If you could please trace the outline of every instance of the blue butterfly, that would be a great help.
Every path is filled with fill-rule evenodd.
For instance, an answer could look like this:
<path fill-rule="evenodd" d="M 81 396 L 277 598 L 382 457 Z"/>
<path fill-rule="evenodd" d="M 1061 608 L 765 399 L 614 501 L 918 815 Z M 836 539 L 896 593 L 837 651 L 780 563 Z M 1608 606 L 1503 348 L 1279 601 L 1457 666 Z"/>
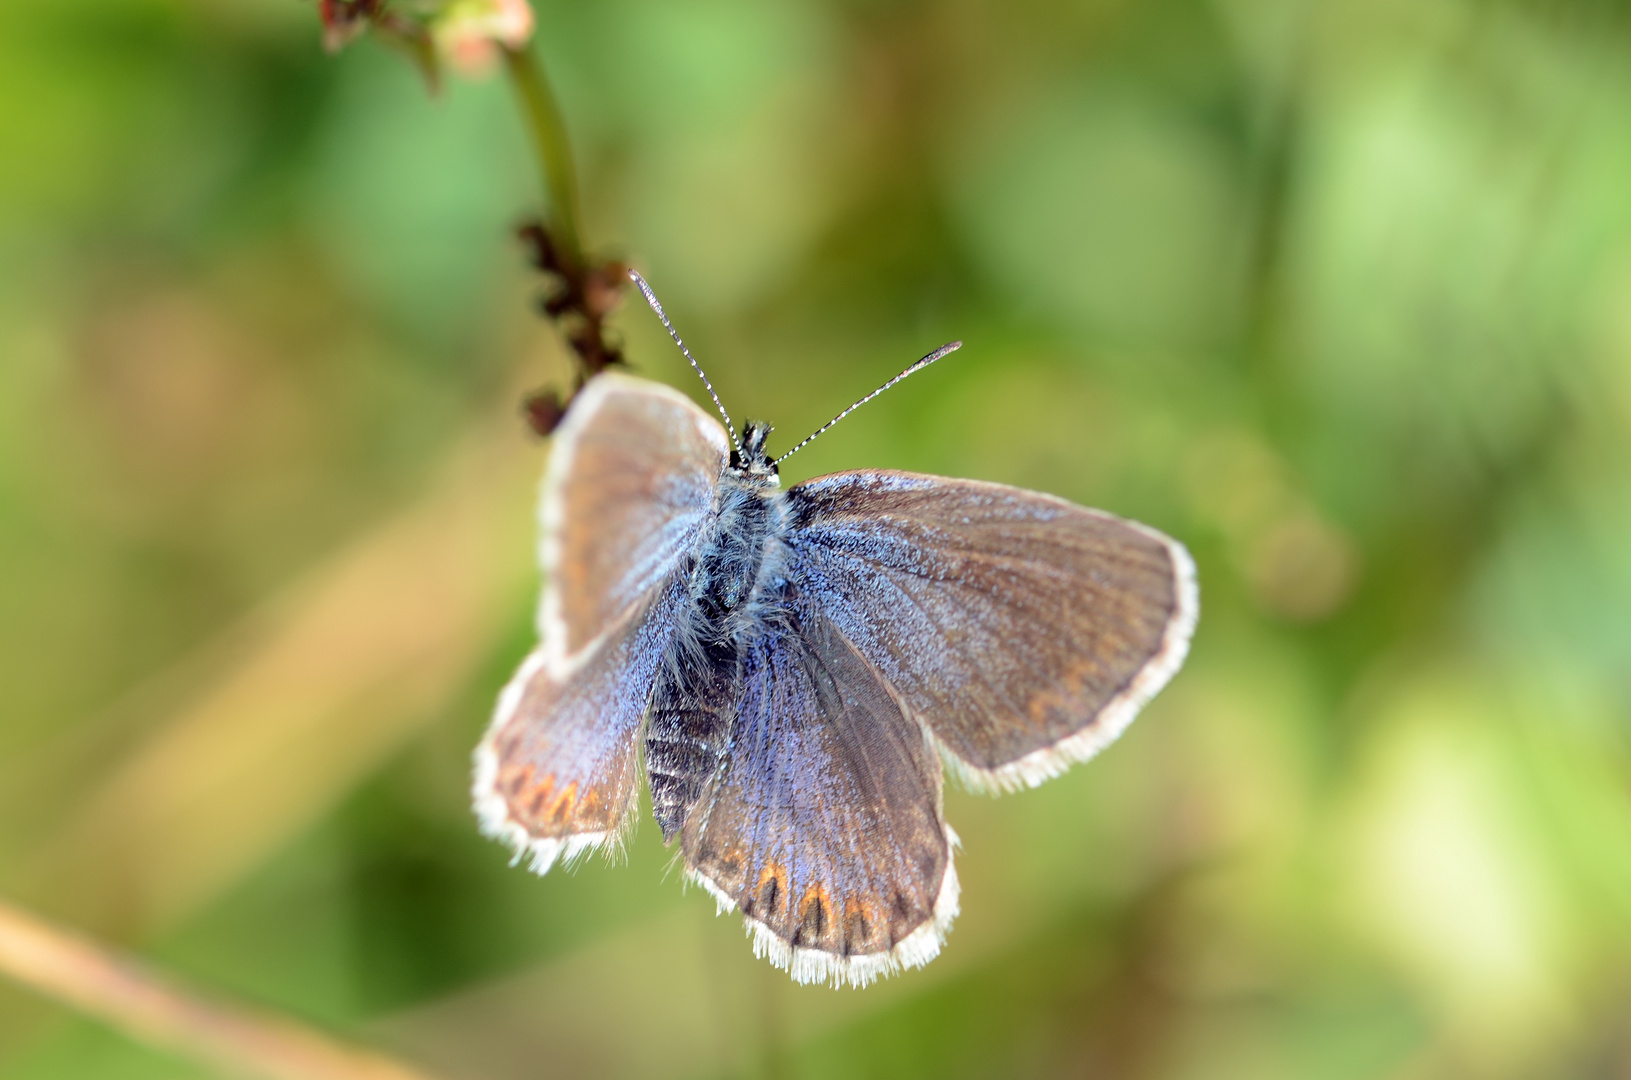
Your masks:
<path fill-rule="evenodd" d="M 800 981 L 859 985 L 935 957 L 959 908 L 953 833 L 942 812 L 942 763 L 976 791 L 1033 787 L 1107 746 L 1181 666 L 1199 611 L 1193 564 L 1184 546 L 1151 528 L 1050 496 L 990 483 L 880 470 L 835 473 L 782 490 L 763 424 L 721 425 L 673 388 L 606 372 L 584 385 L 557 430 L 543 485 L 541 642 L 505 689 L 476 757 L 474 803 L 483 828 L 540 872 L 623 838 L 632 825 L 642 764 L 665 843 L 678 841 L 688 876 L 745 919 L 755 950 Z M 943 356 L 955 343 L 925 357 L 880 390 Z M 645 281 L 630 273 L 684 350 Z"/>

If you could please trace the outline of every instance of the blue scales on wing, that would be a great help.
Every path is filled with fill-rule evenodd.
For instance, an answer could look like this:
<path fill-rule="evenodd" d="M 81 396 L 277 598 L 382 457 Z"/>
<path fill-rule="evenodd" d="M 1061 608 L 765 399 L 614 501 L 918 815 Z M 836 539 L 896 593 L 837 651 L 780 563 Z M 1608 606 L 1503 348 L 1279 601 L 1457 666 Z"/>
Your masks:
<path fill-rule="evenodd" d="M 1192 563 L 1182 545 L 1147 527 L 1045 495 L 995 484 L 886 471 L 858 471 L 816 478 L 789 490 L 791 574 L 809 601 L 823 610 L 935 734 L 954 769 L 974 788 L 1005 789 L 1034 785 L 1096 752 L 1115 737 L 1182 663 L 1198 610 Z"/>
<path fill-rule="evenodd" d="M 685 822 L 681 839 L 688 869 L 726 907 L 740 908 L 755 939 L 755 948 L 801 980 L 864 983 L 905 966 L 918 966 L 935 956 L 958 905 L 950 836 L 941 814 L 941 767 L 920 725 L 909 717 L 875 670 L 822 615 L 792 596 L 784 619 L 748 647 L 743 660 L 742 692 L 723 768 Z"/>

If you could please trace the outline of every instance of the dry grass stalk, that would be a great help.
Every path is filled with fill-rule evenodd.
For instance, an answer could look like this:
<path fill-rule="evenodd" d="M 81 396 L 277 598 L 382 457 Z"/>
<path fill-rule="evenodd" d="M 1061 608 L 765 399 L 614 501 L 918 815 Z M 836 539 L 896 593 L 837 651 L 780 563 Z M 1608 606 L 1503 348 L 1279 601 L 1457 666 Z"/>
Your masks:
<path fill-rule="evenodd" d="M 429 1075 L 372 1052 L 344 1046 L 317 1032 L 286 1019 L 199 998 L 141 964 L 0 901 L 0 972 L 44 995 L 100 1019 L 137 1040 L 202 1061 L 234 1075 L 272 1080 L 430 1080 Z"/>

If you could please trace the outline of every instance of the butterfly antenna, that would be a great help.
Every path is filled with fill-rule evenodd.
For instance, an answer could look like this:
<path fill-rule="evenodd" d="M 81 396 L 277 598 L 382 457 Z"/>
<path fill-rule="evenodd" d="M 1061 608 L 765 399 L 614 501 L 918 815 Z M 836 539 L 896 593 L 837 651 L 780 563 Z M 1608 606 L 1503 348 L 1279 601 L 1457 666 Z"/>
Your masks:
<path fill-rule="evenodd" d="M 694 358 L 674 328 L 659 301 L 646 281 L 631 267 L 627 272 L 630 279 L 635 283 L 674 341 L 700 378 L 726 424 L 733 445 L 741 454 L 741 444 L 733 423 L 705 372 Z"/>
<path fill-rule="evenodd" d="M 954 341 L 940 347 L 922 358 L 885 383 L 844 410 L 798 444 L 776 459 L 775 464 L 779 464 L 798 451 L 857 409 L 908 377 L 922 370 L 941 358 L 962 347 L 962 341 Z"/>

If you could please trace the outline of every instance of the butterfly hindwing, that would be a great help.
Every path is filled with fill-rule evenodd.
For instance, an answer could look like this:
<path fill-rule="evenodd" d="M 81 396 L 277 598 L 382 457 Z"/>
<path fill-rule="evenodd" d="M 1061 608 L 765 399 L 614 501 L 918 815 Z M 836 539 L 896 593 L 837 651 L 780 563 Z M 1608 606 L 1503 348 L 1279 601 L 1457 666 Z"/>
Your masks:
<path fill-rule="evenodd" d="M 919 966 L 934 957 L 956 911 L 957 889 L 949 835 L 940 808 L 940 764 L 923 731 L 869 665 L 827 619 L 796 603 L 787 622 L 749 647 L 744 663 L 741 703 L 722 770 L 683 826 L 683 848 L 688 869 L 725 907 L 740 908 L 755 939 L 755 950 L 791 972 L 795 980 L 861 984 L 905 966 Z"/>
<path fill-rule="evenodd" d="M 978 789 L 1008 789 L 1033 785 L 1094 754 L 1114 738 L 1182 663 L 1198 612 L 1192 562 L 1181 544 L 1143 526 L 1049 496 L 1000 485 L 885 471 L 861 471 L 819 477 L 790 489 L 789 573 L 812 603 L 821 607 L 933 732 L 964 779 Z"/>
<path fill-rule="evenodd" d="M 532 869 L 542 874 L 559 859 L 568 860 L 584 850 L 618 842 L 630 820 L 639 781 L 638 743 L 641 723 L 656 674 L 669 649 L 676 612 L 684 599 L 683 585 L 676 579 L 664 586 L 646 609 L 636 612 L 606 636 L 589 657 L 562 680 L 552 676 L 541 647 L 531 655 L 503 692 L 493 722 L 476 751 L 475 806 L 484 832 L 504 842 L 520 857 L 530 855 Z"/>

